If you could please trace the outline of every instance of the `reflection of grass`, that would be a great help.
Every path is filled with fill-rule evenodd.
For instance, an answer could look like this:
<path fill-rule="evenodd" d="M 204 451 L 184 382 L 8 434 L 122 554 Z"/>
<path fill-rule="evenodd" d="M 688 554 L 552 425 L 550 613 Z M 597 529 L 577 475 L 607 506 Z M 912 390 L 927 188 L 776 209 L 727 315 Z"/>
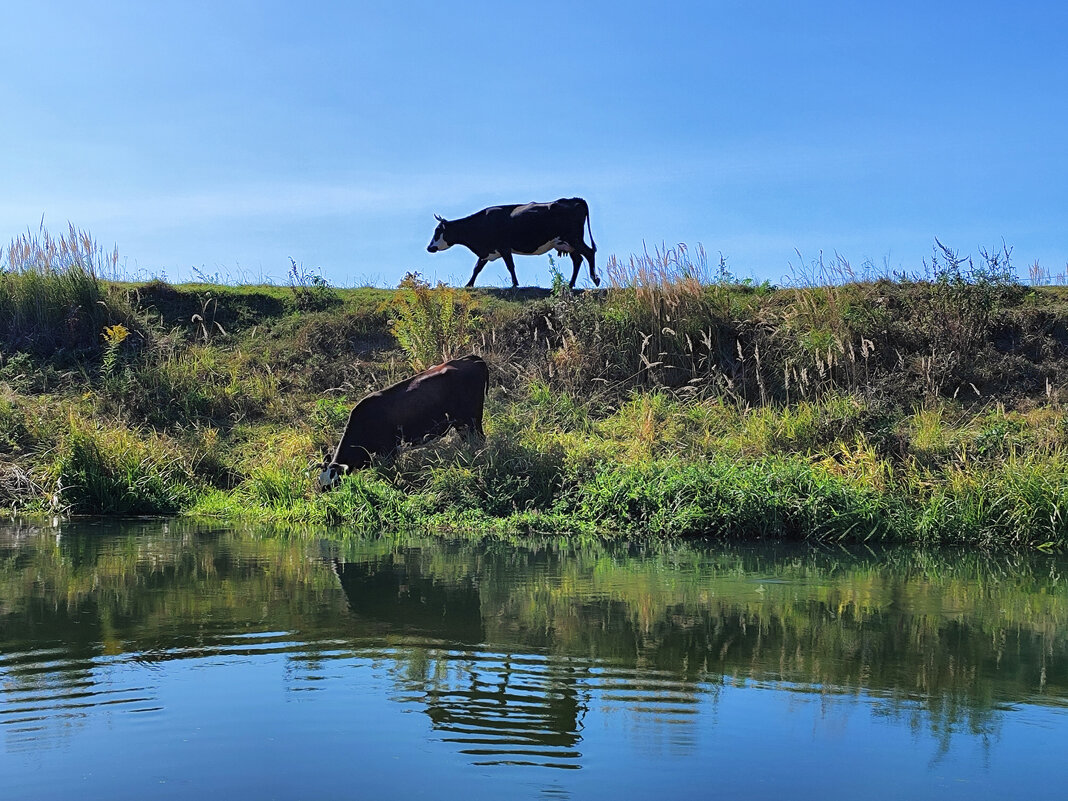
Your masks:
<path fill-rule="evenodd" d="M 871 692 L 885 699 L 880 708 L 889 715 L 907 715 L 916 708 L 939 731 L 965 723 L 984 729 L 999 702 L 1014 698 L 1061 697 L 1068 688 L 1068 604 L 1057 559 L 1040 556 L 997 558 L 970 551 L 956 554 L 925 550 L 861 551 L 741 547 L 706 549 L 681 542 L 646 542 L 632 549 L 593 540 L 538 538 L 519 546 L 488 540 L 454 541 L 412 536 L 358 537 L 325 545 L 322 531 L 211 531 L 190 523 L 171 522 L 166 536 L 154 525 L 140 524 L 114 534 L 93 526 L 89 537 L 68 526 L 58 542 L 51 530 L 0 541 L 0 617 L 6 642 L 42 637 L 90 646 L 101 637 L 117 652 L 172 651 L 175 659 L 189 643 L 205 644 L 205 621 L 211 621 L 208 637 L 252 630 L 298 632 L 305 642 L 337 641 L 339 627 L 366 626 L 378 641 L 382 623 L 351 616 L 328 557 L 363 565 L 366 572 L 403 569 L 412 594 L 421 580 L 443 589 L 476 587 L 486 646 L 585 658 L 676 672 L 692 680 L 783 681 L 847 693 Z M 425 668 L 425 654 L 413 653 L 412 669 Z"/>

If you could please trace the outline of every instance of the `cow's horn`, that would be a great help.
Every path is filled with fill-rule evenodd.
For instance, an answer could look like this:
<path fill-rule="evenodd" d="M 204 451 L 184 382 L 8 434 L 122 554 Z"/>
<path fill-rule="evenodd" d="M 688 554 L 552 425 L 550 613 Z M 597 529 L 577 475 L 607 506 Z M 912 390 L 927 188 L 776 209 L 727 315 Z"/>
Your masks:
<path fill-rule="evenodd" d="M 445 222 L 444 218 L 439 215 L 435 214 L 434 215 L 435 219 L 440 222 Z"/>

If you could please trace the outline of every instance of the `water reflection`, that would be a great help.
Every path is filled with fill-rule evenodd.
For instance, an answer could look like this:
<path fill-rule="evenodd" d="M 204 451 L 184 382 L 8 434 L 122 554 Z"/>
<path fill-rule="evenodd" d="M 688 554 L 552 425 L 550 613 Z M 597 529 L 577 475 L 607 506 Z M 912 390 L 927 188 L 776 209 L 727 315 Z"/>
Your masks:
<path fill-rule="evenodd" d="M 7 753 L 70 742 L 95 716 L 106 716 L 112 733 L 126 730 L 118 715 L 166 718 L 175 709 L 172 664 L 253 676 L 266 665 L 284 664 L 286 694 L 306 699 L 329 698 L 333 708 L 351 702 L 361 683 L 386 682 L 391 708 L 416 711 L 430 724 L 429 740 L 477 765 L 583 768 L 609 728 L 686 756 L 715 734 L 723 692 L 770 690 L 778 697 L 811 698 L 848 716 L 861 703 L 874 722 L 928 736 L 937 744 L 933 760 L 943 759 L 960 736 L 988 747 L 1002 736 L 1002 722 L 1022 706 L 1063 710 L 1068 696 L 1068 602 L 1061 559 L 1049 556 L 742 548 L 688 544 L 629 546 L 532 541 L 520 546 L 421 539 L 353 538 L 340 542 L 321 536 L 213 529 L 186 523 L 142 523 L 114 528 L 0 528 L 0 724 Z M 294 714 L 264 700 L 273 715 Z M 311 734 L 291 720 L 294 738 Z"/>
<path fill-rule="evenodd" d="M 351 610 L 357 617 L 385 633 L 390 632 L 419 635 L 462 643 L 478 644 L 484 639 L 479 592 L 469 576 L 462 577 L 451 583 L 446 583 L 430 575 L 424 575 L 419 559 L 405 559 L 405 554 L 397 553 L 361 562 L 342 562 L 334 558 L 332 563 Z"/>

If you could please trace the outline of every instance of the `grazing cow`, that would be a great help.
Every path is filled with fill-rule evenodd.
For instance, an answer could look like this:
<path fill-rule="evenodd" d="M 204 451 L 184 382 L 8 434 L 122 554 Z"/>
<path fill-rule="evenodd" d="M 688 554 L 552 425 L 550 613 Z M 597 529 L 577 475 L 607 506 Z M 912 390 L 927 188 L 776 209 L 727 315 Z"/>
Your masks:
<path fill-rule="evenodd" d="M 484 402 L 488 387 L 488 368 L 481 358 L 473 354 L 437 365 L 362 399 L 351 411 L 345 430 L 330 462 L 323 464 L 319 480 L 320 488 L 327 489 L 337 484 L 342 475 L 365 467 L 373 456 L 389 456 L 403 443 L 419 444 L 444 435 L 451 428 L 464 429 L 482 439 L 484 435 L 482 424 Z"/>
<path fill-rule="evenodd" d="M 575 267 L 569 285 L 574 288 L 584 255 L 588 261 L 590 276 L 595 285 L 601 284 L 595 269 L 595 247 L 590 226 L 588 205 L 583 198 L 571 198 L 545 203 L 494 206 L 460 219 L 448 221 L 437 215 L 438 224 L 427 250 L 432 254 L 458 244 L 466 246 L 478 257 L 468 287 L 473 286 L 476 278 L 487 262 L 500 258 L 504 260 L 511 275 L 513 287 L 518 285 L 512 254 L 541 255 L 555 248 L 561 256 L 569 253 Z M 588 247 L 584 241 L 584 224 L 589 232 L 591 243 Z"/>

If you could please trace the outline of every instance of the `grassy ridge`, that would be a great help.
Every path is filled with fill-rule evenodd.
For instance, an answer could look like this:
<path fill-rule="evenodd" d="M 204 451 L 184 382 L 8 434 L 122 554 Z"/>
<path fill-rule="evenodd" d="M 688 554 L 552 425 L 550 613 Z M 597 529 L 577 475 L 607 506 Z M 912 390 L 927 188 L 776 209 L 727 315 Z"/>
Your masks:
<path fill-rule="evenodd" d="M 74 514 L 210 514 L 388 529 L 462 528 L 551 532 L 639 533 L 1064 546 L 1068 541 L 1068 294 L 1056 287 L 1024 287 L 1013 278 L 1006 253 L 981 254 L 977 264 L 939 245 L 921 275 L 856 275 L 846 262 L 816 263 L 792 287 L 753 286 L 683 247 L 607 264 L 608 291 L 571 294 L 558 279 L 553 290 L 455 290 L 408 277 L 399 290 L 336 289 L 294 267 L 287 286 L 241 287 L 104 281 L 97 265 L 116 262 L 73 228 L 69 236 L 16 239 L 0 269 L 0 504 L 17 511 Z M 484 447 L 451 436 L 431 447 L 411 449 L 348 480 L 335 493 L 317 494 L 309 466 L 330 449 L 353 403 L 434 356 L 474 349 L 493 369 Z"/>

